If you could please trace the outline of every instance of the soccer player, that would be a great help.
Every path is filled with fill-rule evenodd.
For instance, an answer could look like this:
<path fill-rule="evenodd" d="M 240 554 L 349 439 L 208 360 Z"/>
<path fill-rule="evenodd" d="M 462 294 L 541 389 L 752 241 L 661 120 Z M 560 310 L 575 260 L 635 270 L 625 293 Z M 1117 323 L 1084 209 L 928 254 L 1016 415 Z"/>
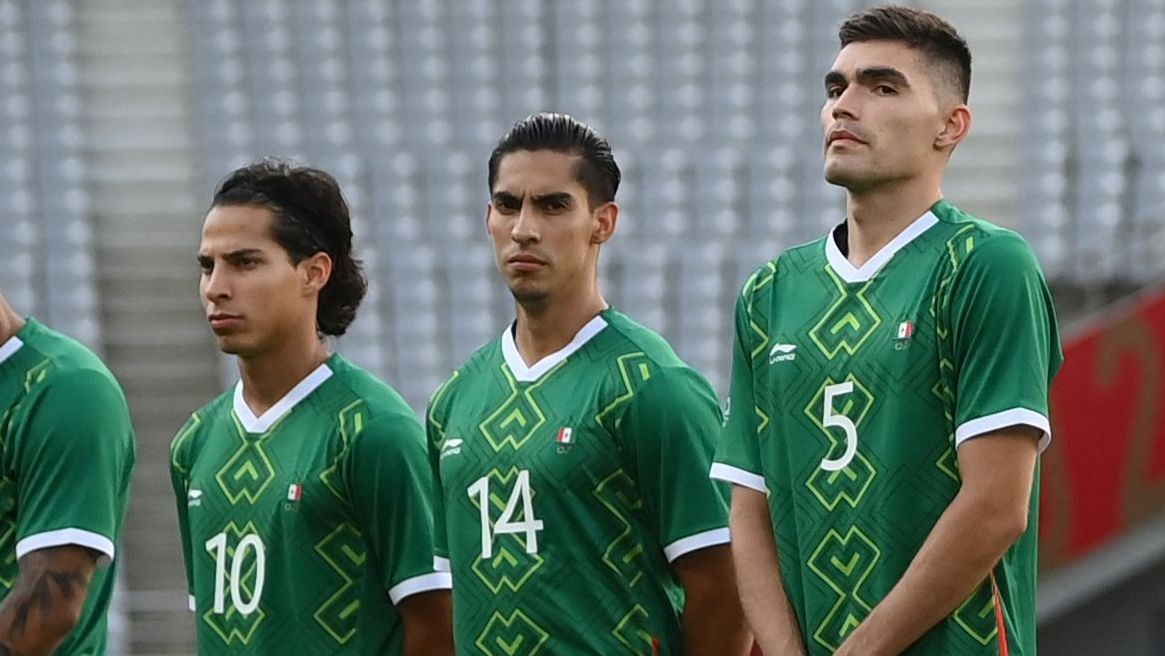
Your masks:
<path fill-rule="evenodd" d="M 103 654 L 107 648 L 107 616 L 115 580 L 114 556 L 125 512 L 135 452 L 133 431 L 123 390 L 105 365 L 87 347 L 31 318 L 22 318 L 0 295 L 0 554 L 0 654 L 60 655 Z"/>
<path fill-rule="evenodd" d="M 450 575 L 435 569 L 430 472 L 423 431 L 413 412 L 394 390 L 338 355 L 329 353 L 321 337 L 343 335 L 367 290 L 359 261 L 353 258 L 349 211 L 337 183 L 328 173 L 272 159 L 234 171 L 218 188 L 204 223 L 197 259 L 202 272 L 199 287 L 209 324 L 224 352 L 237 356 L 241 380 L 234 388 L 195 412 L 173 441 L 171 466 L 192 608 L 197 614 L 198 651 L 205 655 L 236 653 L 292 655 L 345 654 L 451 654 Z"/>
<path fill-rule="evenodd" d="M 969 131 L 970 52 L 964 40 L 943 19 L 921 10 L 892 6 L 869 9 L 849 17 L 840 28 L 841 49 L 824 80 L 826 96 L 822 113 L 826 180 L 847 190 L 846 219 L 822 239 L 787 251 L 761 268 L 745 283 L 737 308 L 730 414 L 712 476 L 733 483 L 732 524 L 735 561 L 745 610 L 766 654 L 896 655 L 1035 655 L 1037 456 L 1050 440 L 1047 389 L 1062 360 L 1052 302 L 1032 249 L 1016 234 L 969 215 L 943 199 L 940 187 L 949 157 Z"/>
<path fill-rule="evenodd" d="M 746 631 L 733 582 L 725 490 L 706 478 L 721 420 L 714 393 L 704 378 L 684 363 L 661 337 L 608 306 L 597 284 L 598 251 L 614 234 L 620 211 L 614 200 L 621 175 L 608 143 L 591 128 L 563 114 L 536 114 L 516 123 L 493 150 L 488 166 L 490 197 L 486 220 L 500 272 L 516 301 L 517 320 L 469 359 L 433 396 L 428 416 L 431 458 L 438 482 L 439 551 L 448 558 L 454 577 L 454 625 L 459 654 L 740 654 L 745 650 Z"/>

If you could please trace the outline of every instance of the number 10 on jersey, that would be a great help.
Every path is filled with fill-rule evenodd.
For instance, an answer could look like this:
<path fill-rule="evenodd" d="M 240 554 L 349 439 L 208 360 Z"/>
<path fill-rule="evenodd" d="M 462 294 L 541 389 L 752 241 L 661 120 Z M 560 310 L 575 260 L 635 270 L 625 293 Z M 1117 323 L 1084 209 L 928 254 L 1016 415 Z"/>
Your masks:
<path fill-rule="evenodd" d="M 228 591 L 232 607 L 243 616 L 249 615 L 257 609 L 259 605 L 265 580 L 265 548 L 262 540 L 257 534 L 248 534 L 242 537 L 233 550 L 228 550 L 228 535 L 223 531 L 205 542 L 205 547 L 215 559 L 214 595 L 212 608 L 215 614 L 223 614 L 227 612 L 226 604 Z M 244 566 L 249 553 L 254 553 L 254 559 L 251 564 L 255 575 L 248 595 L 243 586 L 243 580 L 248 574 L 249 569 Z M 228 580 L 228 559 L 230 562 Z"/>
<path fill-rule="evenodd" d="M 478 502 L 481 520 L 481 559 L 489 559 L 493 557 L 494 536 L 508 534 L 525 534 L 525 551 L 530 554 L 538 554 L 538 533 L 543 527 L 543 522 L 535 517 L 529 470 L 518 470 L 514 486 L 500 516 L 495 523 L 491 521 L 490 475 L 486 475 L 474 482 L 468 489 L 469 496 Z M 520 502 L 522 521 L 513 521 Z"/>

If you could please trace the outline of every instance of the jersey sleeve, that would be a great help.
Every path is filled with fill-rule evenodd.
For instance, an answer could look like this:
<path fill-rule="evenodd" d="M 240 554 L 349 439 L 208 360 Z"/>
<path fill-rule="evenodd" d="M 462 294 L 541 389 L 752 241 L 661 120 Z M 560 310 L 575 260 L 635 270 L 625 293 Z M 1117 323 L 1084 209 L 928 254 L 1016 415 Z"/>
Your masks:
<path fill-rule="evenodd" d="M 170 475 L 176 508 L 188 595 L 188 609 L 195 611 L 195 600 L 193 574 L 193 565 L 190 540 L 189 509 L 189 443 L 200 422 L 199 415 L 193 415 L 182 428 L 171 443 L 170 452 Z"/>
<path fill-rule="evenodd" d="M 1018 234 L 1009 233 L 987 240 L 968 254 L 952 289 L 951 325 L 955 375 L 955 446 L 971 438 L 1014 425 L 1028 425 L 1041 430 L 1040 450 L 1045 449 L 1051 438 L 1048 395 L 1051 381 L 1063 360 L 1051 296 L 1034 254 Z"/>
<path fill-rule="evenodd" d="M 370 422 L 354 440 L 346 460 L 346 481 L 354 515 L 370 544 L 372 560 L 394 605 L 413 594 L 452 587 L 450 574 L 436 570 L 434 560 L 434 530 L 431 501 L 432 475 L 427 455 L 423 431 L 415 418 L 402 414 L 382 416 Z"/>
<path fill-rule="evenodd" d="M 79 545 L 101 553 L 100 563 L 108 564 L 115 557 L 115 547 L 125 507 L 130 473 L 134 458 L 132 430 L 124 396 L 110 376 L 95 370 L 81 370 L 55 374 L 53 378 L 31 392 L 27 401 L 26 418 L 16 440 L 15 481 L 19 502 L 16 531 L 16 558 L 36 550 L 65 545 Z"/>
<path fill-rule="evenodd" d="M 635 477 L 667 559 L 672 562 L 685 554 L 704 548 L 729 542 L 726 490 L 724 486 L 708 477 L 715 441 L 720 429 L 721 416 L 714 392 L 705 379 L 695 371 L 686 367 L 675 367 L 657 371 L 636 393 L 616 428 L 630 456 Z"/>
<path fill-rule="evenodd" d="M 440 452 L 445 440 L 443 425 L 439 417 L 437 402 L 444 387 L 435 392 L 426 414 L 426 438 L 432 484 L 430 495 L 433 510 L 434 532 L 434 557 L 436 566 L 440 571 L 451 572 L 445 517 L 443 487 L 440 475 Z"/>
<path fill-rule="evenodd" d="M 758 446 L 756 407 L 753 384 L 753 346 L 749 343 L 752 333 L 749 310 L 751 279 L 737 302 L 735 313 L 735 333 L 731 374 L 730 393 L 725 406 L 725 418 L 711 471 L 713 478 L 758 491 L 767 493 L 767 487 L 763 473 Z"/>

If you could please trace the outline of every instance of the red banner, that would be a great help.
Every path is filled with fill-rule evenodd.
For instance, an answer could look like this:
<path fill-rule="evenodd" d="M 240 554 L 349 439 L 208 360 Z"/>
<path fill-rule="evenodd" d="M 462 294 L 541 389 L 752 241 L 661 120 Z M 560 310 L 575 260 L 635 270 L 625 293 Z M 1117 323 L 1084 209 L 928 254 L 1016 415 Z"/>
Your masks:
<path fill-rule="evenodd" d="M 1053 443 L 1042 457 L 1040 548 L 1043 569 L 1061 566 L 1102 546 L 1127 531 L 1165 511 L 1165 290 L 1160 290 L 1109 314 L 1073 335 L 1065 342 L 1065 363 L 1054 384 L 1052 398 Z"/>

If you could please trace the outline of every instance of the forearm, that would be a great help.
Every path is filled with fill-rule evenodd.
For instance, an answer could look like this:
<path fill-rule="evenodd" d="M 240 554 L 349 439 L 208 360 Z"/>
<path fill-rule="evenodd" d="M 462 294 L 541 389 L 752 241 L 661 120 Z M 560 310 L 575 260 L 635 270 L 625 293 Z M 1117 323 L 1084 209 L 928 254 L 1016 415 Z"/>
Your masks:
<path fill-rule="evenodd" d="M 1007 513 L 995 513 L 970 499 L 959 495 L 943 513 L 900 581 L 851 635 L 837 652 L 838 656 L 856 655 L 873 656 L 899 654 L 931 628 L 955 611 L 987 577 L 994 566 L 1023 531 L 1007 518 Z"/>
<path fill-rule="evenodd" d="M 740 596 L 747 620 L 758 642 L 765 653 L 792 656 L 803 656 L 805 651 L 797 618 L 782 584 L 779 561 L 768 512 L 767 499 L 759 492 L 742 490 L 734 488 L 731 524 L 733 557 Z"/>
<path fill-rule="evenodd" d="M 452 599 L 449 590 L 432 590 L 407 597 L 398 607 L 404 624 L 404 656 L 452 656 L 454 652 L 451 617 Z"/>
<path fill-rule="evenodd" d="M 683 655 L 688 656 L 742 656 L 747 653 L 751 643 L 751 635 L 746 626 L 735 586 L 730 576 L 728 581 L 723 581 L 721 585 L 702 590 L 686 590 L 685 603 L 682 620 Z"/>
<path fill-rule="evenodd" d="M 59 599 L 57 593 L 60 589 L 60 579 L 52 579 L 45 577 L 30 585 L 17 584 L 0 605 L 0 656 L 39 656 L 51 654 L 70 632 L 78 620 L 80 605 L 67 600 Z M 81 581 L 66 581 L 64 585 L 75 585 Z"/>
<path fill-rule="evenodd" d="M 452 635 L 447 629 L 439 629 L 434 627 L 430 630 L 414 630 L 406 632 L 403 652 L 404 656 L 437 656 L 454 654 Z"/>

